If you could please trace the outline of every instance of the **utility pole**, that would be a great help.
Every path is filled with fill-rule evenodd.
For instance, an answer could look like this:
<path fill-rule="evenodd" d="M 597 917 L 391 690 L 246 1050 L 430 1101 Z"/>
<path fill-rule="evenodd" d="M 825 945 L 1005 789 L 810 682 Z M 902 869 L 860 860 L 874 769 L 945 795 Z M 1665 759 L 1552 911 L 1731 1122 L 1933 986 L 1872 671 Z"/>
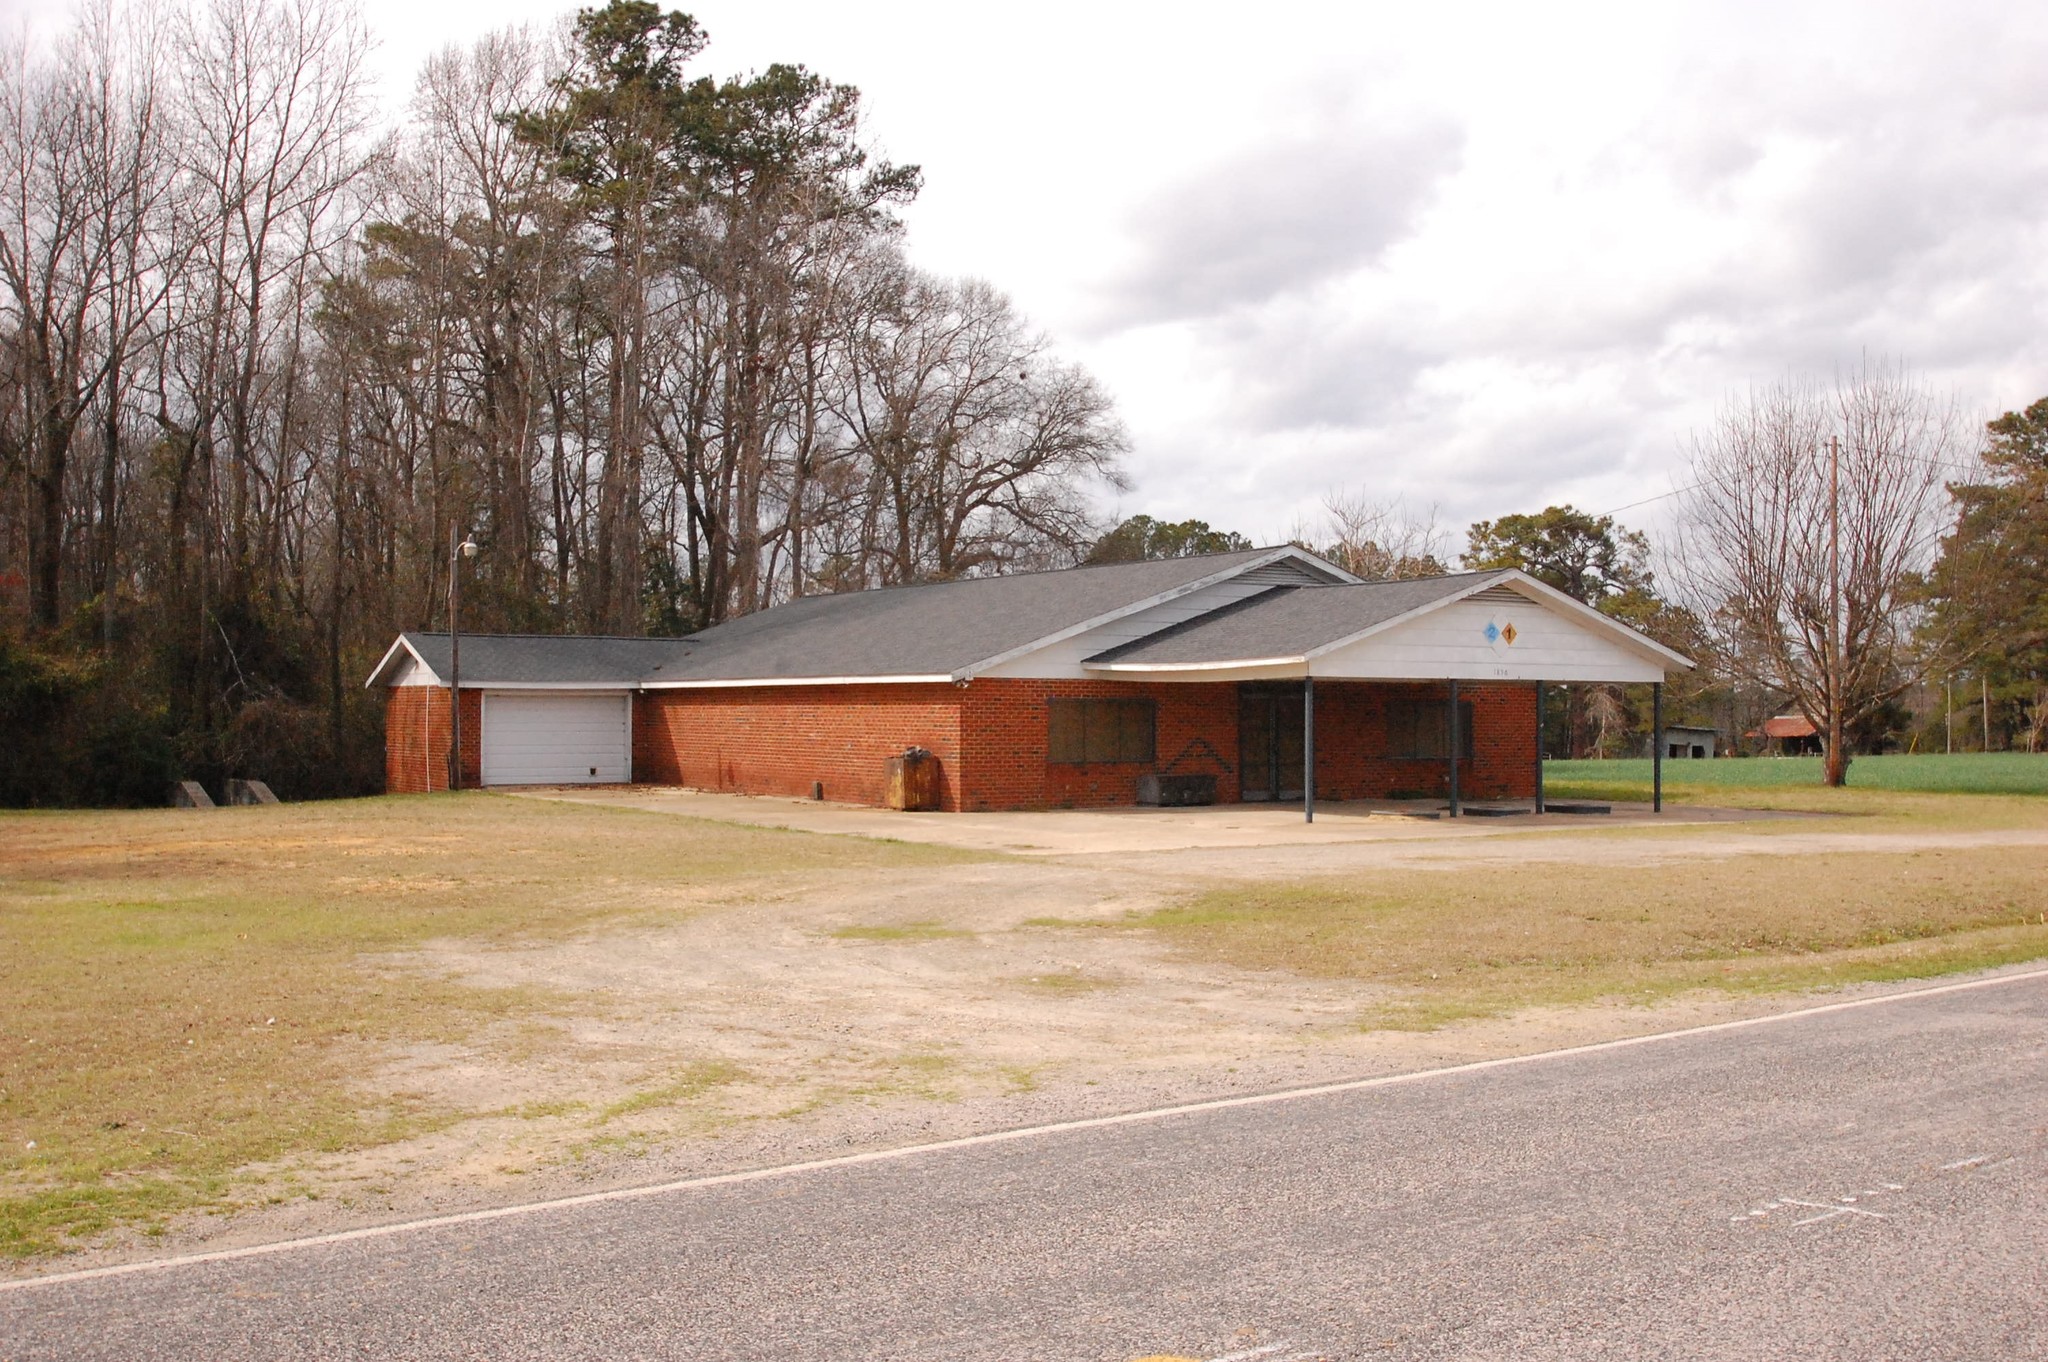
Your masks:
<path fill-rule="evenodd" d="M 1828 651 L 1828 728 L 1827 785 L 1844 784 L 1847 763 L 1842 748 L 1843 735 L 1841 682 L 1842 678 L 1841 589 L 1839 554 L 1839 439 L 1831 435 L 1829 440 L 1830 456 L 1829 544 L 1830 608 Z"/>
<path fill-rule="evenodd" d="M 448 607 L 451 654 L 450 698 L 451 714 L 451 738 L 447 757 L 448 789 L 452 792 L 460 789 L 461 777 L 460 749 L 461 745 L 459 603 L 459 551 L 458 530 L 451 520 L 449 561 L 450 569 Z"/>
<path fill-rule="evenodd" d="M 456 526 L 451 522 L 450 541 L 450 574 L 448 604 L 449 627 L 451 644 L 450 675 L 451 736 L 447 759 L 449 791 L 461 789 L 461 717 L 460 694 L 459 579 L 461 559 L 476 557 L 478 546 L 471 537 L 458 542 Z"/>

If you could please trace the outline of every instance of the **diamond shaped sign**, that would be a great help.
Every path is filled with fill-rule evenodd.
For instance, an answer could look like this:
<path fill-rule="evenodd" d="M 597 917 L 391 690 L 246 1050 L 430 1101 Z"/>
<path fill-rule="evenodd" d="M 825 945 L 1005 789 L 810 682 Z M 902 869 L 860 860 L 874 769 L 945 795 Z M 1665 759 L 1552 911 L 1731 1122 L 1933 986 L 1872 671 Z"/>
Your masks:
<path fill-rule="evenodd" d="M 1485 637 L 1489 643 L 1497 642 L 1501 635 L 1501 630 L 1496 623 L 1489 621 L 1484 630 Z"/>
<path fill-rule="evenodd" d="M 1504 642 L 1511 646 L 1515 643 L 1516 631 L 1512 623 L 1505 626 L 1501 632 L 1501 637 Z"/>

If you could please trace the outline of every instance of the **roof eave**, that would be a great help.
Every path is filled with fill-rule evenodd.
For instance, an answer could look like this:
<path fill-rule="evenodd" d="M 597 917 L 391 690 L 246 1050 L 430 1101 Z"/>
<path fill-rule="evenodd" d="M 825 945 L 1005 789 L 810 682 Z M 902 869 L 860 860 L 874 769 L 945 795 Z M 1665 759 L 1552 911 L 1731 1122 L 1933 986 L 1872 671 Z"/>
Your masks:
<path fill-rule="evenodd" d="M 967 679 L 955 673 L 851 675 L 845 676 L 791 676 L 642 681 L 637 688 L 644 690 L 667 690 L 821 685 L 858 685 L 955 683 Z"/>
<path fill-rule="evenodd" d="M 1084 669 L 1093 672 L 1116 673 L 1122 672 L 1145 673 L 1194 673 L 1267 667 L 1306 665 L 1308 658 L 1301 655 L 1253 658 L 1174 663 L 1105 663 L 1083 662 Z"/>

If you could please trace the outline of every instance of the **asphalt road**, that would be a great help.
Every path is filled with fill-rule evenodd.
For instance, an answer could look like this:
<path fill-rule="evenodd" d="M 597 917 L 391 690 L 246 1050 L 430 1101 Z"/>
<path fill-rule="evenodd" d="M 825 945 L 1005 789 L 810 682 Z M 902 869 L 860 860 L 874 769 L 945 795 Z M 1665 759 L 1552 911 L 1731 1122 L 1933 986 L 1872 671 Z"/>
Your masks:
<path fill-rule="evenodd" d="M 2034 976 L 1632 1045 L 959 1147 L 153 1270 L 0 1289 L 0 1358 L 656 1358 L 851 1359 L 1409 1358 L 2048 1359 L 2048 978 Z"/>

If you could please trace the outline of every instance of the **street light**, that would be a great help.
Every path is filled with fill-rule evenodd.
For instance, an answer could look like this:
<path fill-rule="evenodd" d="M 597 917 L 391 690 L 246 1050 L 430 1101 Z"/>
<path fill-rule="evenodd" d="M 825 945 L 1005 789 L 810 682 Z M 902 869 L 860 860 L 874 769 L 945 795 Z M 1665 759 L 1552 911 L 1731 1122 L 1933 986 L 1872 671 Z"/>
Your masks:
<path fill-rule="evenodd" d="M 461 789 L 461 731 L 459 635 L 460 565 L 462 559 L 474 559 L 480 550 L 472 535 L 464 538 L 458 547 L 456 528 L 451 524 L 450 542 L 449 620 L 451 640 L 451 739 L 448 754 L 448 787 L 452 792 Z"/>

